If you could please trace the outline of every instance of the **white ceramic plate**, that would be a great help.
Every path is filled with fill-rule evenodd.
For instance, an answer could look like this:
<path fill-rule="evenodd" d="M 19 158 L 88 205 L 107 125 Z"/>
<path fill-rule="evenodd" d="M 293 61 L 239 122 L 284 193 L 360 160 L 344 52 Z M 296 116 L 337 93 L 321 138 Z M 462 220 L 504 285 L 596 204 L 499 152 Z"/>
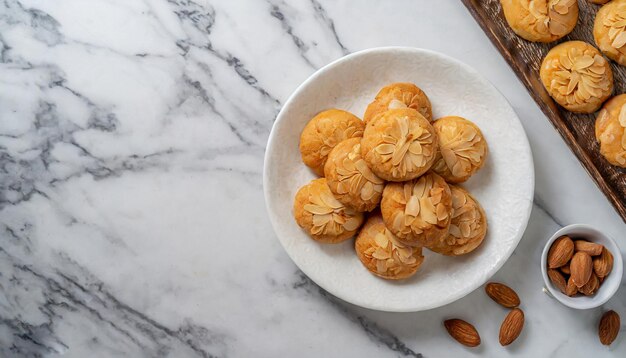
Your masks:
<path fill-rule="evenodd" d="M 423 49 L 390 47 L 366 50 L 346 56 L 322 68 L 303 83 L 286 102 L 278 116 L 271 132 L 265 156 L 264 171 L 264 192 L 269 215 L 278 238 L 289 255 L 300 269 L 323 289 L 348 302 L 371 309 L 401 312 L 427 310 L 450 303 L 463 297 L 486 282 L 505 262 L 513 252 L 523 234 L 531 211 L 534 187 L 534 169 L 528 140 L 516 114 L 506 100 L 491 84 L 472 68 L 445 55 Z M 333 107 L 349 111 L 361 117 L 367 105 L 383 85 L 399 81 L 415 83 L 426 92 L 432 102 L 434 118 L 449 115 L 458 115 L 470 119 L 480 127 L 488 143 L 490 152 L 486 165 L 464 185 L 480 202 L 486 211 L 489 225 L 486 240 L 474 253 L 461 257 L 447 257 L 425 250 L 425 261 L 416 276 L 401 282 L 386 281 L 371 274 L 362 266 L 355 253 L 352 239 L 337 245 L 320 244 L 309 238 L 297 225 L 292 214 L 293 198 L 298 189 L 316 176 L 302 163 L 298 147 L 300 134 L 306 123 L 318 112 Z"/>

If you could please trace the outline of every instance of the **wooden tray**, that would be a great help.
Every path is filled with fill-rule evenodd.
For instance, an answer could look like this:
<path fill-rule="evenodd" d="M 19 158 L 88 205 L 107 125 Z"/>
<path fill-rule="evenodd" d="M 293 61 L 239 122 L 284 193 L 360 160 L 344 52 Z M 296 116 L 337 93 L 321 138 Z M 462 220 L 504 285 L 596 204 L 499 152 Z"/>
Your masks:
<path fill-rule="evenodd" d="M 607 162 L 599 153 L 599 146 L 595 139 L 595 114 L 576 114 L 568 112 L 556 104 L 547 93 L 539 78 L 539 69 L 544 56 L 556 43 L 571 40 L 583 40 L 595 46 L 592 33 L 595 15 L 600 6 L 589 4 L 586 0 L 578 1 L 580 9 L 578 23 L 572 33 L 557 42 L 549 44 L 529 42 L 517 36 L 506 23 L 499 0 L 461 0 L 468 10 L 526 87 L 528 91 L 604 194 L 612 204 L 624 221 L 626 221 L 626 182 L 624 174 L 626 171 Z M 626 77 L 626 68 L 611 62 L 615 80 L 614 94 L 625 93 Z"/>

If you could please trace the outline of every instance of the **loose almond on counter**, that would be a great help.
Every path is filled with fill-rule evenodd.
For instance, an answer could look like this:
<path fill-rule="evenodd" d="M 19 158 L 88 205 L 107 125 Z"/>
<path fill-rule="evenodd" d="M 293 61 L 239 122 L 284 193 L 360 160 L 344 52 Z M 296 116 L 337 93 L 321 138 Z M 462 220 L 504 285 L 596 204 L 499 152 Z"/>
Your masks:
<path fill-rule="evenodd" d="M 601 254 L 603 247 L 603 245 L 595 243 L 590 242 L 585 240 L 575 240 L 574 243 L 575 251 L 578 252 L 584 252 L 590 255 L 591 256 L 596 256 Z"/>
<path fill-rule="evenodd" d="M 557 268 L 562 266 L 566 264 L 571 259 L 574 252 L 574 244 L 572 240 L 567 236 L 562 236 L 554 241 L 552 245 L 549 250 L 547 259 L 549 268 Z"/>
<path fill-rule="evenodd" d="M 522 310 L 518 308 L 515 308 L 511 310 L 502 323 L 499 334 L 499 341 L 502 346 L 506 346 L 510 344 L 518 338 L 522 331 L 524 324 L 524 314 Z"/>
<path fill-rule="evenodd" d="M 557 270 L 555 269 L 548 269 L 548 276 L 555 287 L 556 287 L 562 292 L 566 295 L 566 288 L 567 284 L 565 279 L 561 273 Z"/>
<path fill-rule="evenodd" d="M 485 287 L 486 294 L 493 300 L 497 303 L 505 307 L 509 308 L 513 308 L 519 306 L 520 302 L 519 297 L 515 291 L 509 287 L 501 283 L 489 282 Z"/>
<path fill-rule="evenodd" d="M 587 253 L 581 252 L 576 252 L 572 258 L 570 264 L 571 276 L 575 285 L 580 288 L 588 282 L 591 276 L 593 269 L 593 263 L 591 257 Z"/>
<path fill-rule="evenodd" d="M 473 325 L 467 322 L 460 319 L 450 319 L 445 321 L 444 320 L 444 325 L 449 334 L 456 340 L 460 343 L 466 346 L 471 347 L 475 347 L 481 344 L 481 340 L 479 334 Z"/>
<path fill-rule="evenodd" d="M 602 253 L 598 256 L 593 258 L 593 269 L 597 276 L 603 278 L 607 276 L 611 272 L 613 265 L 613 256 L 607 248 L 603 248 Z"/>
<path fill-rule="evenodd" d="M 604 345 L 610 345 L 616 338 L 619 332 L 621 323 L 620 317 L 615 311 L 611 310 L 603 314 L 600 321 L 599 326 L 599 336 L 600 342 Z"/>

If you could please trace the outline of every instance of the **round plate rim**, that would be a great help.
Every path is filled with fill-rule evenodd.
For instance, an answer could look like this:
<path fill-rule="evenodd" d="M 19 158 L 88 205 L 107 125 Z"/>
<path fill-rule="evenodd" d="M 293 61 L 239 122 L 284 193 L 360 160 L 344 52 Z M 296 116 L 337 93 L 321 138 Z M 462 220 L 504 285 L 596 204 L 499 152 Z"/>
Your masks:
<path fill-rule="evenodd" d="M 316 71 L 297 87 L 281 107 L 271 130 L 266 147 L 263 166 L 263 189 L 266 208 L 273 230 L 277 232 L 277 219 L 272 207 L 272 199 L 267 184 L 270 180 L 268 166 L 270 149 L 277 140 L 275 128 L 277 124 L 284 120 L 284 111 L 308 84 L 314 81 L 326 71 L 344 62 L 363 56 L 375 53 L 394 52 L 403 52 L 418 55 L 426 54 L 438 57 L 446 61 L 454 63 L 473 75 L 486 86 L 494 90 L 499 98 L 511 111 L 520 127 L 530 163 L 529 173 L 530 189 L 534 194 L 535 182 L 534 161 L 527 134 L 517 114 L 505 96 L 487 79 L 472 67 L 457 59 L 442 53 L 428 49 L 398 46 L 389 46 L 366 49 L 346 55 L 329 63 Z M 477 289 L 490 279 L 508 260 L 519 244 L 528 224 L 533 206 L 534 199 L 531 195 L 528 207 L 524 215 L 517 235 L 499 263 L 491 268 L 485 277 L 484 281 L 479 280 L 465 291 L 460 291 L 457 295 L 452 295 L 446 299 L 431 305 L 410 307 L 400 309 L 352 302 L 338 294 L 331 288 L 324 284 L 313 279 L 306 269 L 300 266 L 286 247 L 282 239 L 276 235 L 281 245 L 287 254 L 297 267 L 310 279 L 323 289 L 334 296 L 347 302 L 365 308 L 379 311 L 394 312 L 415 312 L 429 310 L 447 305 L 464 297 Z"/>

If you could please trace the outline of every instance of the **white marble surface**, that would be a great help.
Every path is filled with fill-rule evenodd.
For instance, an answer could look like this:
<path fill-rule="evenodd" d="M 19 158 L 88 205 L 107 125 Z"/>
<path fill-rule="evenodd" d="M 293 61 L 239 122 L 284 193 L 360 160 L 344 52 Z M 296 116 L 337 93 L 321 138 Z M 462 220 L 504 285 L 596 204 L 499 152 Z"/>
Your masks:
<path fill-rule="evenodd" d="M 560 225 L 581 222 L 597 225 L 624 243 L 624 225 L 462 5 L 457 0 L 335 1 L 308 0 L 280 1 L 97 0 L 87 1 L 7 0 L 0 5 L 0 330 L 0 357 L 223 356 L 299 357 L 368 356 L 411 357 L 472 356 L 597 357 L 626 355 L 626 331 L 609 349 L 599 345 L 595 329 L 602 310 L 573 311 L 544 296 L 538 262 L 543 243 Z M 261 176 L 264 147 L 275 116 L 288 95 L 315 69 L 347 53 L 371 47 L 392 45 L 423 47 L 448 54 L 473 66 L 500 89 L 520 115 L 535 153 L 536 181 L 535 205 L 525 237 L 511 259 L 495 277 L 518 289 L 528 322 L 520 339 L 507 349 L 497 343 L 498 325 L 505 313 L 478 290 L 456 303 L 424 313 L 392 314 L 361 309 L 328 296 L 299 272 L 276 241 L 265 211 Z M 462 348 L 448 337 L 440 323 L 451 316 L 471 320 L 482 333 L 483 344 L 477 349 Z M 624 287 L 603 309 L 615 309 L 626 318 L 626 291 Z"/>

